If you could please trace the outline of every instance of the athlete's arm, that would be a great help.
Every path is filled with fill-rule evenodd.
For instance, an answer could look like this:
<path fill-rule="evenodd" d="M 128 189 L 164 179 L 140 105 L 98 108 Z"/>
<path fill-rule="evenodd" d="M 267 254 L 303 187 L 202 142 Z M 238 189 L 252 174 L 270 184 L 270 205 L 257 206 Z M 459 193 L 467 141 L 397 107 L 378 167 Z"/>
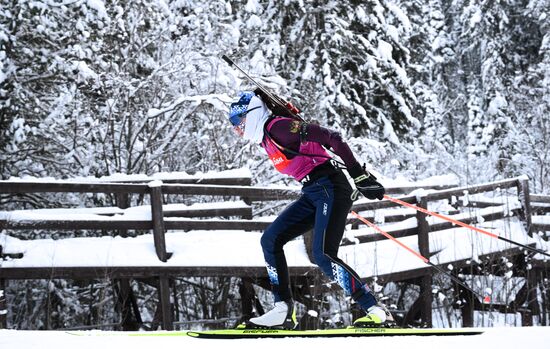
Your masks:
<path fill-rule="evenodd" d="M 318 142 L 327 148 L 330 149 L 343 160 L 347 168 L 351 168 L 359 163 L 355 158 L 349 146 L 342 138 L 340 133 L 336 131 L 314 124 L 307 124 L 302 134 L 306 141 Z"/>

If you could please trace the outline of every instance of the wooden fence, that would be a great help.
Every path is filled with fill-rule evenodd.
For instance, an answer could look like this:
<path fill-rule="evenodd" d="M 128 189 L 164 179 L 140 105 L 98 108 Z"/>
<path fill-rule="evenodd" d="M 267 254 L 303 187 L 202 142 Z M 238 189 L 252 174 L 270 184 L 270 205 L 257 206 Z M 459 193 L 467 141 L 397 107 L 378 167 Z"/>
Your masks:
<path fill-rule="evenodd" d="M 237 197 L 249 204 L 256 201 L 292 200 L 300 195 L 299 190 L 290 188 L 250 187 L 250 178 L 219 178 L 215 179 L 191 180 L 166 182 L 132 183 L 18 182 L 0 181 L 0 195 L 15 195 L 45 193 L 103 193 L 116 195 L 118 206 L 123 209 L 128 207 L 128 197 L 132 195 L 148 196 L 151 209 L 151 220 L 71 220 L 63 219 L 33 220 L 20 220 L 0 219 L 0 229 L 23 230 L 105 230 L 123 232 L 130 230 L 151 230 L 156 253 L 160 261 L 164 262 L 170 259 L 165 240 L 165 230 L 245 230 L 256 231 L 265 229 L 270 222 L 252 220 L 252 207 L 206 209 L 190 211 L 184 210 L 168 211 L 164 203 L 169 195 L 196 196 Z M 264 268 L 246 267 L 238 267 L 104 267 L 24 268 L 0 268 L 0 327 L 6 327 L 6 305 L 2 293 L 5 281 L 12 279 L 48 279 L 55 278 L 78 279 L 91 279 L 106 275 L 120 281 L 120 289 L 128 291 L 128 278 L 155 278 L 158 282 L 160 306 L 162 317 L 162 328 L 168 330 L 174 329 L 170 301 L 170 279 L 183 276 L 230 276 L 241 277 L 260 276 L 265 274 Z M 404 196 L 401 200 L 427 208 L 431 202 L 443 200 L 453 201 L 457 197 L 479 193 L 515 188 L 523 207 L 519 213 L 530 235 L 534 231 L 550 231 L 547 224 L 533 224 L 531 220 L 532 211 L 538 213 L 548 212 L 546 206 L 550 201 L 548 196 L 530 195 L 527 180 L 523 177 L 464 188 L 422 187 L 435 190 L 421 196 Z M 416 270 L 377 276 L 382 282 L 405 281 L 420 285 L 420 296 L 403 321 L 409 323 L 418 318 L 429 327 L 432 323 L 432 271 L 428 267 Z M 425 256 L 430 256 L 429 233 L 452 228 L 450 223 L 428 224 L 423 213 L 416 213 L 417 227 L 390 231 L 396 237 L 418 235 L 419 252 Z M 355 211 L 373 211 L 378 209 L 396 207 L 395 203 L 384 200 L 353 205 Z M 463 311 L 464 325 L 473 325 L 472 315 L 473 311 L 484 307 L 477 302 L 471 302 Z M 387 187 L 387 193 L 391 195 L 404 194 L 420 188 L 414 187 Z M 524 291 L 531 315 L 540 313 L 536 308 L 533 292 Z M 229 219 L 173 220 L 170 217 L 211 217 L 241 217 Z M 382 239 L 377 235 L 366 235 L 357 237 L 359 243 L 368 243 Z M 293 276 L 303 276 L 312 270 L 304 267 L 295 267 L 290 270 Z M 504 217 L 503 211 L 482 216 L 483 221 L 499 220 Z M 462 270 L 468 267 L 469 260 L 453 261 L 454 270 Z M 534 266 L 533 275 L 545 272 L 548 263 L 542 262 Z M 480 207 L 484 205 L 498 205 L 470 200 L 465 205 Z M 523 253 L 518 249 L 510 249 L 507 253 L 511 256 L 518 256 Z M 470 225 L 480 216 L 460 220 Z M 409 218 L 410 214 L 391 218 L 397 220 Z M 358 242 L 343 240 L 343 246 Z M 534 276 L 530 276 L 530 282 L 538 282 Z M 2 252 L 0 245 L 0 257 L 7 257 Z M 306 245 L 311 244 L 306 236 Z M 464 294 L 468 290 L 458 290 Z M 526 315 L 526 324 L 530 321 Z M 15 258 L 24 256 L 7 256 Z"/>

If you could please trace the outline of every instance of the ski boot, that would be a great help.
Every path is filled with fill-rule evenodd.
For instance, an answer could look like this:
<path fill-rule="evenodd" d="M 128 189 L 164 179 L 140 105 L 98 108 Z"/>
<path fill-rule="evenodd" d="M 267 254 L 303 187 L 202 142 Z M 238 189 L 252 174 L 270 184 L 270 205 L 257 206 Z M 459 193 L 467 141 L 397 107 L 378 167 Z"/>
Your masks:
<path fill-rule="evenodd" d="M 367 310 L 367 315 L 358 319 L 354 321 L 353 326 L 356 327 L 388 327 L 392 326 L 395 322 L 394 318 L 387 308 L 382 304 L 378 303 L 378 304 L 371 307 Z"/>
<path fill-rule="evenodd" d="M 275 307 L 271 310 L 263 315 L 258 317 L 252 318 L 237 327 L 239 329 L 267 329 L 271 328 L 276 329 L 287 329 L 291 330 L 296 328 L 298 324 L 296 317 L 296 310 L 293 301 L 281 301 L 275 303 Z"/>

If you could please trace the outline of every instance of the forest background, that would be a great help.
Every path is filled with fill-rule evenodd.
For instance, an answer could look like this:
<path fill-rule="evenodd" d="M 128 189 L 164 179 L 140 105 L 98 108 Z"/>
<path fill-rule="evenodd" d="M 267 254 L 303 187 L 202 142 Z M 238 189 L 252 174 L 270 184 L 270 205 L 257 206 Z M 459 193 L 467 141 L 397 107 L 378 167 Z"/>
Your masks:
<path fill-rule="evenodd" d="M 381 178 L 418 180 L 432 176 L 452 174 L 464 185 L 527 174 L 532 192 L 550 194 L 550 1 L 546 0 L 375 0 L 352 1 L 310 0 L 245 0 L 241 1 L 147 0 L 0 0 L 0 179 L 20 176 L 65 178 L 179 171 L 191 173 L 249 167 L 256 185 L 291 182 L 273 171 L 256 146 L 244 144 L 234 136 L 226 119 L 227 107 L 238 91 L 252 88 L 219 58 L 226 53 L 252 75 L 300 107 L 305 117 L 341 132 L 359 159 Z M 46 280 L 10 283 L 10 293 L 25 303 L 9 322 L 20 328 L 55 328 L 83 322 L 84 312 L 74 298 L 103 295 L 104 303 L 110 302 L 106 284 L 84 294 L 82 285 Z M 1 198 L 2 209 L 56 206 L 58 197 L 18 199 Z M 94 322 L 113 322 L 117 312 L 96 313 Z M 31 315 L 39 308 L 49 309 L 47 319 Z"/>

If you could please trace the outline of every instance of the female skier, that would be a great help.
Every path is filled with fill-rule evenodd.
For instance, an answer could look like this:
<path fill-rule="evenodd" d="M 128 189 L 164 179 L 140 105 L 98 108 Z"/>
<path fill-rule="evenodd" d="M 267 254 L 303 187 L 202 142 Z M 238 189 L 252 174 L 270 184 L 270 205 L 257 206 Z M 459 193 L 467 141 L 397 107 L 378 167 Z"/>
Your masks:
<path fill-rule="evenodd" d="M 292 176 L 303 185 L 301 197 L 287 207 L 264 232 L 260 240 L 275 301 L 274 309 L 261 316 L 249 319 L 247 327 L 260 327 L 294 329 L 297 325 L 294 303 L 290 288 L 288 270 L 283 247 L 288 242 L 313 228 L 313 251 L 314 261 L 329 278 L 334 281 L 365 310 L 367 315 L 354 321 L 355 326 L 378 326 L 390 320 L 391 315 L 384 306 L 379 304 L 368 286 L 362 283 L 356 272 L 338 258 L 337 253 L 345 227 L 346 219 L 353 202 L 352 195 L 356 196 L 343 172 L 331 163 L 329 155 L 323 147 L 329 148 L 342 159 L 359 192 L 369 199 L 382 199 L 385 191 L 383 186 L 357 162 L 349 147 L 342 139 L 339 133 L 320 126 L 273 114 L 261 97 L 261 93 L 242 92 L 239 100 L 231 104 L 228 117 L 237 134 L 246 140 L 260 145 L 264 148 L 275 167 L 281 173 Z"/>

